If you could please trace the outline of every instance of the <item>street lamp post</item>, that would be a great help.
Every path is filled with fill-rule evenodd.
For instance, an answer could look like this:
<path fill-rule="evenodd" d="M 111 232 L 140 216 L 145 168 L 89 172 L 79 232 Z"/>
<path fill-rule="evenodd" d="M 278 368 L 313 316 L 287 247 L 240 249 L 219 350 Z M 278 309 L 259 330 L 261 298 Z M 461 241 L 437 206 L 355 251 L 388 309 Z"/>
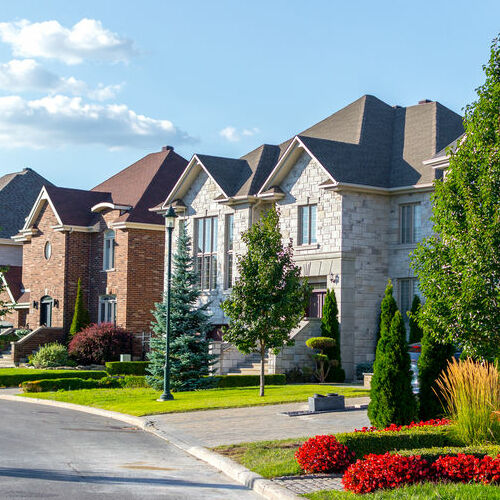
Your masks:
<path fill-rule="evenodd" d="M 175 220 L 177 216 L 171 205 L 169 209 L 165 214 L 166 228 L 168 232 L 168 246 L 167 269 L 167 292 L 166 315 L 165 357 L 164 374 L 164 393 L 160 396 L 159 401 L 164 401 L 173 400 L 174 398 L 170 391 L 170 363 L 169 356 L 170 334 L 170 316 L 171 294 L 171 269 L 172 247 L 172 235 L 175 225 Z"/>

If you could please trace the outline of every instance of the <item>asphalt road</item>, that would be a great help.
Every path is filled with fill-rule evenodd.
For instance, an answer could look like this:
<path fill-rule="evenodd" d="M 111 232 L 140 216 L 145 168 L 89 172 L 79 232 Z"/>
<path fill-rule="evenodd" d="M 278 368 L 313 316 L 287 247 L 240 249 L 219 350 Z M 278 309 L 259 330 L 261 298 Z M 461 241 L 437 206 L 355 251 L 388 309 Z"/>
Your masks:
<path fill-rule="evenodd" d="M 114 420 L 69 410 L 2 400 L 0 406 L 0 499 L 60 499 L 69 500 L 92 499 L 222 499 L 256 499 L 260 497 L 243 486 L 231 482 L 229 478 L 202 462 L 148 433 Z"/>

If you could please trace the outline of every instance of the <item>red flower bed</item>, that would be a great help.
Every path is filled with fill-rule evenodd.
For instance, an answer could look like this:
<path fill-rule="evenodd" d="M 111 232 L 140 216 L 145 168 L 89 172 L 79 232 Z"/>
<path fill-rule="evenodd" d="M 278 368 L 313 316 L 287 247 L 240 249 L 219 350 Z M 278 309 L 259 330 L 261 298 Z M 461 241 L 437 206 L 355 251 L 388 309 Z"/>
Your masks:
<path fill-rule="evenodd" d="M 376 427 L 364 427 L 360 429 L 355 429 L 354 432 L 360 432 L 364 433 L 371 432 L 386 432 L 390 431 L 397 432 L 417 427 L 422 427 L 429 426 L 436 427 L 450 424 L 452 420 L 446 419 L 432 419 L 427 421 L 413 422 L 407 425 L 400 425 L 392 424 L 386 428 L 380 429 Z"/>
<path fill-rule="evenodd" d="M 392 489 L 403 485 L 416 483 L 430 478 L 431 470 L 427 462 L 419 456 L 410 456 L 406 457 L 399 455 L 392 455 L 388 452 L 383 455 L 379 455 L 371 454 L 349 466 L 342 479 L 344 488 L 355 493 L 368 493 L 380 489 L 390 488 Z"/>
<path fill-rule="evenodd" d="M 493 483 L 500 484 L 500 454 L 495 459 L 489 456 L 485 456 L 480 462 L 476 468 L 475 473 L 474 479 L 476 482 L 480 482 L 484 484 L 489 484 Z"/>
<path fill-rule="evenodd" d="M 349 450 L 347 446 L 338 442 L 334 435 L 321 435 L 309 439 L 295 452 L 295 457 L 301 469 L 307 473 L 330 472 L 343 472 L 354 460 L 355 454 Z"/>
<path fill-rule="evenodd" d="M 434 462 L 433 467 L 436 477 L 442 480 L 446 481 L 467 483 L 473 479 L 477 468 L 482 460 L 472 455 L 460 454 L 456 456 L 441 456 Z"/>

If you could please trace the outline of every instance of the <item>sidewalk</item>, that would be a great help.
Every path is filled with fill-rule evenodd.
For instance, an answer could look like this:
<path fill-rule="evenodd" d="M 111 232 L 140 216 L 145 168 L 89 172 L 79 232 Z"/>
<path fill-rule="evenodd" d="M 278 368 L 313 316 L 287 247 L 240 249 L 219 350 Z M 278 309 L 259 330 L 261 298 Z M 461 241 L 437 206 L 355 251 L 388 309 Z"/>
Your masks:
<path fill-rule="evenodd" d="M 328 434 L 353 431 L 357 427 L 370 426 L 366 410 L 352 410 L 292 417 L 282 414 L 285 412 L 307 410 L 307 404 L 301 403 L 286 404 L 192 412 L 157 415 L 142 417 L 149 425 L 153 425 L 156 429 L 190 439 L 194 439 L 203 446 L 210 447 L 254 441 L 307 437 L 322 434 Z M 345 406 L 368 404 L 370 398 L 348 398 Z"/>

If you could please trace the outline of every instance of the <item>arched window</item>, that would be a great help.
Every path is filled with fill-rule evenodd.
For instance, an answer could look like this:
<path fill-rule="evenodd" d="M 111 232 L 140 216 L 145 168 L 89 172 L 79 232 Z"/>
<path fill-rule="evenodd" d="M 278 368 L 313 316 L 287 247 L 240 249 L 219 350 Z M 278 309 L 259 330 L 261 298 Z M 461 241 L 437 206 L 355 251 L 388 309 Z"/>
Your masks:
<path fill-rule="evenodd" d="M 46 260 L 49 260 L 51 256 L 52 252 L 52 249 L 50 241 L 48 241 L 45 243 L 44 250 L 44 256 Z"/>
<path fill-rule="evenodd" d="M 114 269 L 115 263 L 114 249 L 115 245 L 115 231 L 109 229 L 104 232 L 104 238 L 103 261 L 103 270 L 109 270 Z"/>

